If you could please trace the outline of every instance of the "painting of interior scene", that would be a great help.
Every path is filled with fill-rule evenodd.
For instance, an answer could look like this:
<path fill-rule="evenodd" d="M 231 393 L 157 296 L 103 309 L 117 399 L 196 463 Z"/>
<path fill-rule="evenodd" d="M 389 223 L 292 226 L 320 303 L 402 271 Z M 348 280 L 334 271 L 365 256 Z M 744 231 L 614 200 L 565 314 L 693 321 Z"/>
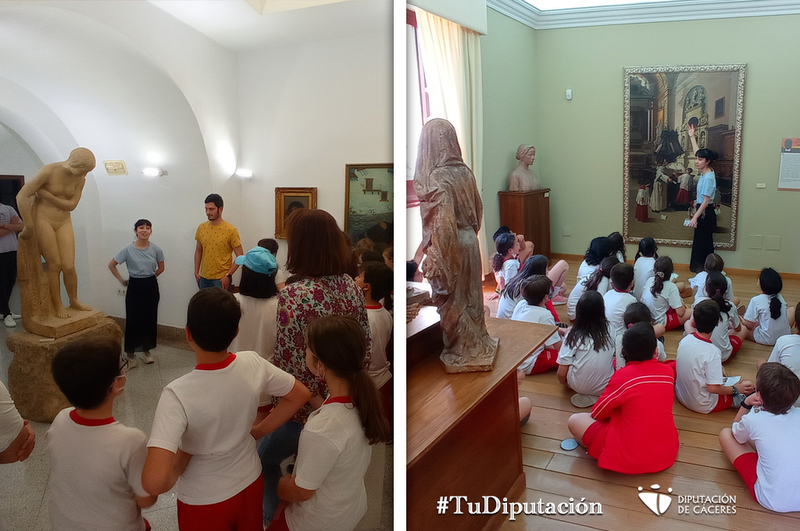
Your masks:
<path fill-rule="evenodd" d="M 742 67 L 711 72 L 715 67 L 699 67 L 682 71 L 677 68 L 626 70 L 627 95 L 626 104 L 626 172 L 625 179 L 626 237 L 632 242 L 648 235 L 662 242 L 677 245 L 691 245 L 693 229 L 685 226 L 685 221 L 693 215 L 693 205 L 699 173 L 695 166 L 695 156 L 687 128 L 695 127 L 697 146 L 715 151 L 719 158 L 715 161 L 716 193 L 712 200 L 717 216 L 717 227 L 713 238 L 718 248 L 734 248 L 735 237 L 739 166 L 736 134 L 740 134 L 743 71 Z"/>

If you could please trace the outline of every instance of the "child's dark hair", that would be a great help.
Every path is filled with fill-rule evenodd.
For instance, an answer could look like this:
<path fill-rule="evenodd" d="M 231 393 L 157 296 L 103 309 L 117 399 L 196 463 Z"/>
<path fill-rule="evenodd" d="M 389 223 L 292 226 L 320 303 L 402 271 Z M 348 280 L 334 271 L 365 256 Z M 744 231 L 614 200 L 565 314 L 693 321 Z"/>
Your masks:
<path fill-rule="evenodd" d="M 371 262 L 384 263 L 384 259 L 381 253 L 373 250 L 365 249 L 361 254 L 361 262 L 364 263 Z"/>
<path fill-rule="evenodd" d="M 756 378 L 756 388 L 762 398 L 762 409 L 776 415 L 784 414 L 790 411 L 800 395 L 800 380 L 788 367 L 776 362 L 769 362 L 763 364 L 758 370 Z"/>
<path fill-rule="evenodd" d="M 692 314 L 697 331 L 701 333 L 711 333 L 720 321 L 720 308 L 715 301 L 706 299 L 695 305 Z"/>
<path fill-rule="evenodd" d="M 627 290 L 629 288 L 634 277 L 634 273 L 633 266 L 627 263 L 618 263 L 612 267 L 610 277 L 612 285 L 616 290 L 623 291 Z"/>
<path fill-rule="evenodd" d="M 187 327 L 192 337 L 192 341 L 204 351 L 213 352 L 221 352 L 226 350 L 236 335 L 241 315 L 241 309 L 238 302 L 232 294 L 218 287 L 200 289 L 190 300 L 187 311 Z"/>
<path fill-rule="evenodd" d="M 279 293 L 275 281 L 275 274 L 269 275 L 262 273 L 255 272 L 244 265 L 242 268 L 241 279 L 239 287 L 240 294 L 246 296 L 261 299 L 267 299 L 273 297 Z"/>
<path fill-rule="evenodd" d="M 724 298 L 728 288 L 727 279 L 721 272 L 716 271 L 712 271 L 707 274 L 706 282 L 704 288 L 708 297 L 717 303 L 721 312 L 728 313 L 733 306 Z"/>
<path fill-rule="evenodd" d="M 719 255 L 715 253 L 710 253 L 706 258 L 704 264 L 704 271 L 709 272 L 722 272 L 724 269 L 724 261 Z"/>
<path fill-rule="evenodd" d="M 527 279 L 534 275 L 545 275 L 547 270 L 548 260 L 544 255 L 534 255 L 527 258 L 525 262 L 517 274 L 509 281 L 505 285 L 503 292 L 505 296 L 515 299 L 521 295 L 521 290 L 523 285 Z"/>
<path fill-rule="evenodd" d="M 512 233 L 511 229 L 506 226 L 502 226 L 498 228 L 498 229 L 493 235 L 493 241 L 496 241 L 499 236 L 503 234 L 508 234 Z"/>
<path fill-rule="evenodd" d="M 305 339 L 307 347 L 320 361 L 329 370 L 349 384 L 351 399 L 358 412 L 364 432 L 371 445 L 391 438 L 389 424 L 382 412 L 379 395 L 374 383 L 364 366 L 366 354 L 366 336 L 363 328 L 354 317 L 341 315 L 327 315 L 311 321 L 305 329 Z"/>
<path fill-rule="evenodd" d="M 623 255 L 623 262 L 626 258 L 626 248 L 624 240 L 622 236 L 619 232 L 615 231 L 608 236 L 610 247 L 610 255 L 613 255 L 619 252 Z"/>
<path fill-rule="evenodd" d="M 274 239 L 270 238 L 264 238 L 259 240 L 257 245 L 270 251 L 273 255 L 277 257 L 279 246 L 278 242 Z"/>
<path fill-rule="evenodd" d="M 545 296 L 548 295 L 552 286 L 552 282 L 546 275 L 537 275 L 529 277 L 522 288 L 522 293 L 523 297 L 528 304 L 532 306 L 537 306 L 541 304 Z"/>
<path fill-rule="evenodd" d="M 650 323 L 639 322 L 634 324 L 625 331 L 622 340 L 622 355 L 627 363 L 637 361 L 646 361 L 654 358 L 657 341 L 653 327 Z"/>
<path fill-rule="evenodd" d="M 366 262 L 362 264 L 361 269 L 364 275 L 364 282 L 370 285 L 372 299 L 376 301 L 384 300 L 384 305 L 387 310 L 392 310 L 392 302 L 391 293 L 393 289 L 393 271 L 388 265 L 377 262 Z"/>
<path fill-rule="evenodd" d="M 493 271 L 498 271 L 502 268 L 505 257 L 509 250 L 513 248 L 515 241 L 515 236 L 510 233 L 505 233 L 499 235 L 495 240 L 496 253 L 492 258 L 492 267 Z"/>
<path fill-rule="evenodd" d="M 616 256 L 610 256 L 605 258 L 604 258 L 600 265 L 590 276 L 586 283 L 586 291 L 596 291 L 598 288 L 602 278 L 610 278 L 612 268 L 620 263 Z"/>
<path fill-rule="evenodd" d="M 654 273 L 654 280 L 653 285 L 651 288 L 651 293 L 654 297 L 662 292 L 665 281 L 669 281 L 673 272 L 673 262 L 669 256 L 663 256 L 656 259 L 653 269 Z"/>
<path fill-rule="evenodd" d="M 114 379 L 121 374 L 121 346 L 117 340 L 110 338 L 92 338 L 73 341 L 57 352 L 52 361 L 51 370 L 54 379 L 59 388 L 73 406 L 80 409 L 96 409 L 105 402 Z"/>
<path fill-rule="evenodd" d="M 609 256 L 610 252 L 609 251 L 611 247 L 608 237 L 597 237 L 592 240 L 589 247 L 584 255 L 584 259 L 588 265 L 599 265 L 605 257 Z"/>
<path fill-rule="evenodd" d="M 778 272 L 771 268 L 763 268 L 760 274 L 759 282 L 762 292 L 769 295 L 769 303 L 770 315 L 772 319 L 778 319 L 781 314 L 781 302 L 777 295 L 782 289 L 782 280 Z"/>
<path fill-rule="evenodd" d="M 406 262 L 406 280 L 409 282 L 413 282 L 418 268 L 418 264 L 415 260 L 410 260 Z"/>
<path fill-rule="evenodd" d="M 658 258 L 657 252 L 657 246 L 655 240 L 651 237 L 646 237 L 640 240 L 638 250 L 634 260 L 638 260 L 641 256 L 647 257 L 651 257 Z"/>
<path fill-rule="evenodd" d="M 626 327 L 628 327 L 636 323 L 644 322 L 652 325 L 653 319 L 650 310 L 647 305 L 641 302 L 636 302 L 628 305 L 623 315 L 623 321 Z"/>
<path fill-rule="evenodd" d="M 583 343 L 589 336 L 594 342 L 593 350 L 598 351 L 603 350 L 609 346 L 613 346 L 613 340 L 608 328 L 608 322 L 605 316 L 605 309 L 603 297 L 598 291 L 586 291 L 580 298 L 576 307 L 576 320 L 565 340 L 565 344 L 570 348 L 576 348 Z"/>

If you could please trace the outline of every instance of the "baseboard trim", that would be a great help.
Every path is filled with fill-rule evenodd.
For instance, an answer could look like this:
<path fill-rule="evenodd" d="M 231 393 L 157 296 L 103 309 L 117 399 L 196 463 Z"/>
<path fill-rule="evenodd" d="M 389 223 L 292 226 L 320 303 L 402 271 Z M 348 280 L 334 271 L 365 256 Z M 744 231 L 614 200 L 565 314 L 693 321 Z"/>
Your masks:
<path fill-rule="evenodd" d="M 176 327 L 167 325 L 157 324 L 157 338 L 159 342 L 172 347 L 187 350 L 191 350 L 186 339 L 184 328 Z M 114 320 L 123 330 L 125 329 L 126 319 L 122 317 L 114 316 L 107 316 Z"/>

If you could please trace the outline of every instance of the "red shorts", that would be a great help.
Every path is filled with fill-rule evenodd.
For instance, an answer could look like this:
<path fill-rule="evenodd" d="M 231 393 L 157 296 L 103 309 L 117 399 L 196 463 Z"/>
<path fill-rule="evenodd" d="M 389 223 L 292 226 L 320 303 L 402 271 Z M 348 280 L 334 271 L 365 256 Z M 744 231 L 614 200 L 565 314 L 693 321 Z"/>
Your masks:
<path fill-rule="evenodd" d="M 558 350 L 546 348 L 543 352 L 539 354 L 536 361 L 529 374 L 537 374 L 545 372 L 558 367 L 557 359 L 559 351 Z"/>
<path fill-rule="evenodd" d="M 730 408 L 733 404 L 733 395 L 719 395 L 718 402 L 714 409 L 710 412 L 713 413 L 718 412 Z"/>
<path fill-rule="evenodd" d="M 729 339 L 732 347 L 731 358 L 735 354 L 741 349 L 742 345 L 742 339 L 735 335 L 729 335 Z M 727 359 L 730 360 L 730 357 Z"/>
<path fill-rule="evenodd" d="M 151 531 L 151 526 L 148 520 L 143 518 L 145 525 L 145 531 Z"/>
<path fill-rule="evenodd" d="M 610 423 L 607 421 L 595 421 L 586 430 L 582 438 L 583 444 L 587 449 L 587 453 L 594 458 L 598 460 L 604 449 L 605 442 Z"/>
<path fill-rule="evenodd" d="M 240 531 L 263 531 L 262 514 L 262 503 L 264 483 L 263 476 L 259 475 L 255 481 L 236 495 L 219 503 L 204 505 L 192 505 L 177 501 L 178 522 L 180 531 L 195 531 L 201 529 L 205 531 L 226 531 L 233 529 Z"/>
<path fill-rule="evenodd" d="M 747 485 L 754 500 L 758 501 L 755 494 L 754 487 L 757 477 L 757 469 L 758 455 L 754 452 L 749 452 L 739 456 L 733 463 L 735 468 Z"/>
<path fill-rule="evenodd" d="M 680 318 L 677 314 L 676 310 L 672 308 L 668 308 L 666 315 L 666 329 L 667 331 L 675 329 L 681 326 L 680 322 Z"/>
<path fill-rule="evenodd" d="M 281 504 L 276 512 L 275 516 L 268 527 L 267 527 L 266 531 L 290 531 L 290 530 L 286 521 L 285 510 L 287 506 L 286 502 L 281 502 Z"/>

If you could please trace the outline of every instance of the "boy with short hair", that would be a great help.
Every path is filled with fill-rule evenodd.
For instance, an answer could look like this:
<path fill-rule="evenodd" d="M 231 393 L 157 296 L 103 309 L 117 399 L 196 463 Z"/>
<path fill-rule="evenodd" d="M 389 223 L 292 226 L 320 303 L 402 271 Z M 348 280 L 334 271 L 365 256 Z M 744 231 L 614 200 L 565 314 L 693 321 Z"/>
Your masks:
<path fill-rule="evenodd" d="M 759 368 L 756 378 L 756 392 L 746 398 L 742 404 L 731 428 L 724 428 L 720 434 L 720 444 L 725 454 L 745 481 L 754 499 L 765 508 L 778 512 L 800 511 L 800 463 L 796 449 L 797 442 L 800 438 L 800 409 L 792 407 L 800 396 L 800 379 L 788 368 L 778 363 L 768 362 Z M 760 405 L 760 410 L 751 408 Z"/>
<path fill-rule="evenodd" d="M 221 288 L 206 288 L 195 294 L 188 305 L 186 336 L 198 362 L 194 371 L 169 383 L 164 389 L 155 413 L 142 480 L 145 490 L 154 494 L 165 492 L 177 483 L 179 528 L 183 530 L 226 531 L 262 531 L 262 506 L 263 486 L 260 461 L 256 451 L 256 439 L 270 433 L 293 416 L 310 398 L 309 389 L 252 351 L 229 353 L 227 349 L 238 330 L 241 311 L 234 296 Z M 284 397 L 265 418 L 256 414 L 270 402 L 270 395 Z"/>
<path fill-rule="evenodd" d="M 633 266 L 627 263 L 618 263 L 611 270 L 611 283 L 614 288 L 604 294 L 605 314 L 607 319 L 613 328 L 615 334 L 623 334 L 625 330 L 624 317 L 624 312 L 630 304 L 637 302 L 636 298 L 629 292 L 633 285 L 634 271 Z"/>
<path fill-rule="evenodd" d="M 720 319 L 719 305 L 714 300 L 706 300 L 698 303 L 691 316 L 692 326 L 698 331 L 681 339 L 677 350 L 676 367 L 676 383 L 675 392 L 678 399 L 688 409 L 704 414 L 721 411 L 730 407 L 739 407 L 745 396 L 753 392 L 753 384 L 749 381 L 741 381 L 732 386 L 723 386 L 724 380 L 720 349 L 711 342 L 711 335 Z"/>
<path fill-rule="evenodd" d="M 614 373 L 604 391 L 593 407 L 592 412 L 574 414 L 568 420 L 568 428 L 578 442 L 586 448 L 589 455 L 598 460 L 598 466 L 605 469 L 630 474 L 638 474 L 659 472 L 671 466 L 677 457 L 679 442 L 672 411 L 674 400 L 674 372 L 668 365 L 658 362 L 654 357 L 657 342 L 653 328 L 649 323 L 641 322 L 632 325 L 623 335 L 623 354 L 627 365 Z"/>
<path fill-rule="evenodd" d="M 94 338 L 72 342 L 60 350 L 53 359 L 51 369 L 55 382 L 73 406 L 59 412 L 45 436 L 51 469 L 49 488 L 51 493 L 50 512 L 51 527 L 56 531 L 83 531 L 89 529 L 112 529 L 120 531 L 143 531 L 151 528 L 141 514 L 141 510 L 154 504 L 158 496 L 148 494 L 142 487 L 142 471 L 146 455 L 146 436 L 141 430 L 120 424 L 113 418 L 113 401 L 124 391 L 126 380 L 123 370 L 127 360 L 122 361 L 120 343 L 110 338 Z"/>
<path fill-rule="evenodd" d="M 519 301 L 513 311 L 511 319 L 517 321 L 532 323 L 546 324 L 555 326 L 555 321 L 552 314 L 546 307 L 552 283 L 546 275 L 533 275 L 527 280 L 522 289 L 523 300 Z M 558 367 L 557 359 L 561 344 L 561 328 L 545 340 L 544 345 L 535 350 L 518 368 L 518 377 L 523 379 L 526 375 L 542 373 Z"/>

